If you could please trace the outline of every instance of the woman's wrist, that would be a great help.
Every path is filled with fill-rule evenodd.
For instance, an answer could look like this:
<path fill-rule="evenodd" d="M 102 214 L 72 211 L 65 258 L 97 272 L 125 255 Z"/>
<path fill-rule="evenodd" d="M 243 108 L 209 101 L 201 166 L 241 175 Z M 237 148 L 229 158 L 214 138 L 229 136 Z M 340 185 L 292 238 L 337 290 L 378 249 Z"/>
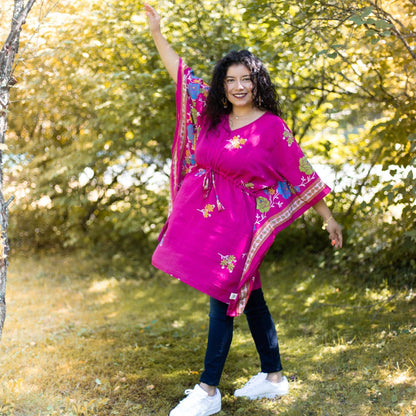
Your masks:
<path fill-rule="evenodd" d="M 324 219 L 322 227 L 323 230 L 327 230 L 326 229 L 328 225 L 330 220 L 334 220 L 335 221 L 334 217 L 331 214 L 330 216 L 325 219 Z"/>
<path fill-rule="evenodd" d="M 150 33 L 152 36 L 153 37 L 161 36 L 162 34 L 161 27 L 160 26 L 153 28 L 149 28 Z"/>

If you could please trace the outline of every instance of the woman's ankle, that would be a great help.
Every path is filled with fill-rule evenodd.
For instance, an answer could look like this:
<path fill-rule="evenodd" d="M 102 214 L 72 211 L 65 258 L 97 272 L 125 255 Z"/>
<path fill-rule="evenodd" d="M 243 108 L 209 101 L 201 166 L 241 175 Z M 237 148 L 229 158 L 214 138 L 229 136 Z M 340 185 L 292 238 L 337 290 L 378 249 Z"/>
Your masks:
<path fill-rule="evenodd" d="M 214 396 L 216 393 L 216 386 L 211 386 L 205 383 L 201 382 L 200 381 L 200 386 L 203 390 L 207 392 L 209 396 Z"/>
<path fill-rule="evenodd" d="M 268 373 L 268 374 L 266 378 L 269 381 L 273 383 L 279 383 L 281 382 L 283 377 L 282 372 L 283 371 L 278 371 L 280 372 L 276 372 Z"/>

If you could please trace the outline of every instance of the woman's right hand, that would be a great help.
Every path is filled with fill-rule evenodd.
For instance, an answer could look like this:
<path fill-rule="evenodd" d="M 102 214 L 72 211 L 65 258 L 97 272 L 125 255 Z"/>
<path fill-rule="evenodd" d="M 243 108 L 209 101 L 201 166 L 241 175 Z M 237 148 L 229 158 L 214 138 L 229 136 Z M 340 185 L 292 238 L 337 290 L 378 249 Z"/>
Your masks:
<path fill-rule="evenodd" d="M 161 20 L 159 15 L 154 8 L 149 5 L 145 3 L 144 6 L 146 14 L 148 19 L 150 32 L 154 41 L 162 61 L 173 80 L 176 81 L 178 72 L 180 58 L 179 57 L 169 44 L 168 42 L 161 32 L 160 21 Z"/>
<path fill-rule="evenodd" d="M 154 8 L 149 5 L 149 4 L 145 3 L 144 6 L 146 14 L 148 19 L 149 27 L 150 32 L 153 33 L 160 31 L 160 20 L 161 20 L 159 15 Z"/>

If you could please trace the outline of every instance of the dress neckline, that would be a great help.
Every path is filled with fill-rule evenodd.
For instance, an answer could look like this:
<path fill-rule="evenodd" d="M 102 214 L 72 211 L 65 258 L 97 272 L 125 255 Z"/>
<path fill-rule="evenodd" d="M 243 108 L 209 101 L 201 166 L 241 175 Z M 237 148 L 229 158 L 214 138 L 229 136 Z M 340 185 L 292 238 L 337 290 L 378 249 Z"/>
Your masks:
<path fill-rule="evenodd" d="M 231 132 L 234 132 L 247 127 L 258 121 L 268 113 L 266 110 L 264 113 L 259 116 L 259 117 L 243 126 L 239 127 L 235 129 L 232 129 L 230 125 L 230 115 L 228 114 L 226 118 L 226 125 Z"/>

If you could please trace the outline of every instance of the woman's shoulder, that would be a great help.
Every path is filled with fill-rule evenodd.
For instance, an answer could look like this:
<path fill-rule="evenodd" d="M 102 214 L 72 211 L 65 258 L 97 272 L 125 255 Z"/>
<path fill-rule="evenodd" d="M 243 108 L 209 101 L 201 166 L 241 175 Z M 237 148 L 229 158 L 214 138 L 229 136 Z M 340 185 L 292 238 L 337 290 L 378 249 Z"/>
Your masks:
<path fill-rule="evenodd" d="M 265 117 L 267 117 L 268 121 L 272 123 L 281 124 L 283 123 L 284 125 L 284 120 L 279 116 L 275 114 L 270 111 L 267 110 L 265 113 Z"/>
<path fill-rule="evenodd" d="M 262 118 L 262 121 L 266 124 L 268 128 L 272 128 L 276 130 L 284 130 L 288 127 L 287 126 L 285 122 L 280 116 L 276 115 L 269 111 L 266 111 L 266 112 Z"/>
<path fill-rule="evenodd" d="M 273 144 L 273 146 L 280 146 L 284 144 L 286 148 L 289 144 L 289 148 L 295 140 L 294 136 L 290 129 L 282 118 L 270 112 L 267 112 L 264 117 L 264 128 L 263 132 L 269 139 Z"/>

